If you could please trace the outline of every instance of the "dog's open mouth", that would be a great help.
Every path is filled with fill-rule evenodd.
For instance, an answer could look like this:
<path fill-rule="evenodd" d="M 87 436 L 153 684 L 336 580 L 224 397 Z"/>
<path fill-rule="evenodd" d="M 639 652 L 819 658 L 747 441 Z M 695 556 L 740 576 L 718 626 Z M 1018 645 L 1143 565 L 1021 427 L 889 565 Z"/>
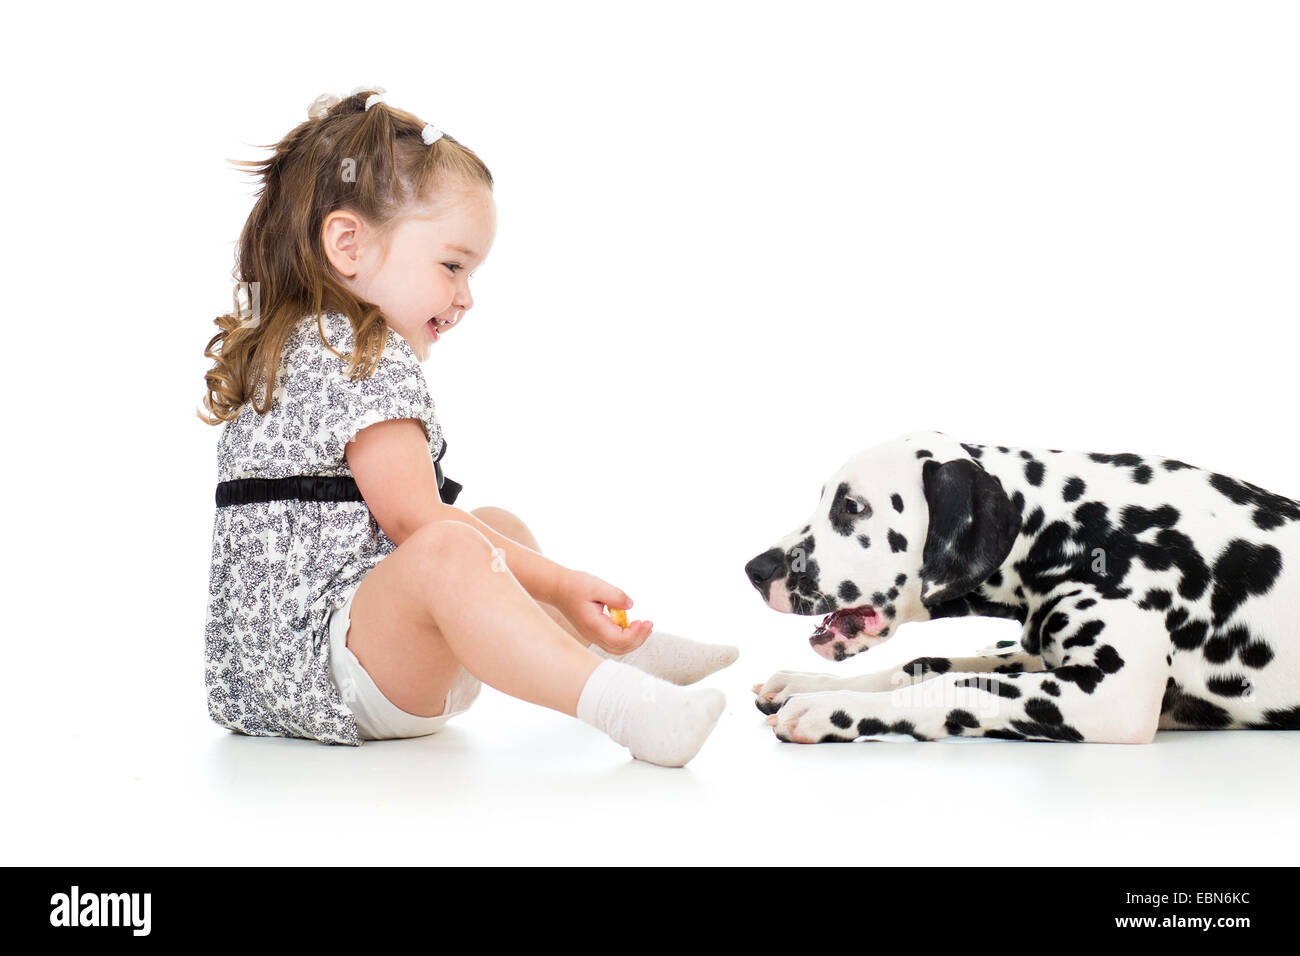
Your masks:
<path fill-rule="evenodd" d="M 875 637 L 885 627 L 886 621 L 871 604 L 858 607 L 838 610 L 826 616 L 808 641 L 815 649 L 835 641 L 848 641 L 860 635 Z"/>

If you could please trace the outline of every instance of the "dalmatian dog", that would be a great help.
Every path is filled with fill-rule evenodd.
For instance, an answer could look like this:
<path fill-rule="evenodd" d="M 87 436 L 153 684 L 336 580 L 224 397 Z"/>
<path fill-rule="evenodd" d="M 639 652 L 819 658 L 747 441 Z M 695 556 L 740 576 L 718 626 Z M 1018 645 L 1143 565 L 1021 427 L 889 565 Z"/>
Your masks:
<path fill-rule="evenodd" d="M 917 657 L 901 667 L 848 677 L 781 670 L 755 689 L 757 705 L 783 742 L 817 743 L 903 733 L 923 741 L 963 735 L 1041 741 L 1148 743 L 1159 729 L 1300 729 L 1300 504 L 1245 481 L 1167 458 L 1129 453 L 1092 453 L 971 444 L 931 431 L 911 433 L 850 458 L 825 484 L 816 510 L 806 523 L 746 564 L 747 577 L 772 609 L 802 615 L 826 615 L 809 640 L 816 653 L 837 662 L 879 645 L 907 622 L 966 615 L 1012 618 L 1023 624 L 1020 642 L 1005 641 L 967 658 Z"/>

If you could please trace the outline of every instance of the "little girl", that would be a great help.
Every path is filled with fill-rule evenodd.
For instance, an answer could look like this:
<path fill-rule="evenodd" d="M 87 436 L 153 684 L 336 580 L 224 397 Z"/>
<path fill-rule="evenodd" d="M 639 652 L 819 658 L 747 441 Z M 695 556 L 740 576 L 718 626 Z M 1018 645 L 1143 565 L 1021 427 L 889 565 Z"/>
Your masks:
<path fill-rule="evenodd" d="M 484 682 L 508 694 L 576 717 L 603 731 L 642 761 L 682 767 L 698 752 L 725 704 L 720 690 L 686 686 L 736 660 L 736 647 L 698 643 L 656 630 L 644 619 L 622 628 L 603 609 L 629 609 L 633 601 L 616 586 L 543 557 L 529 528 L 502 508 L 456 509 L 459 485 L 441 473 L 445 442 L 420 364 L 473 304 L 467 278 L 489 253 L 496 232 L 491 174 L 476 154 L 436 128 L 383 102 L 382 89 L 367 86 L 342 99 L 323 95 L 266 160 L 235 164 L 257 170 L 263 185 L 240 238 L 236 274 L 251 303 L 215 320 L 221 331 L 208 343 L 204 422 L 222 427 L 205 644 L 205 678 L 211 719 L 240 734 L 297 736 L 338 744 L 430 734 L 469 707 Z"/>

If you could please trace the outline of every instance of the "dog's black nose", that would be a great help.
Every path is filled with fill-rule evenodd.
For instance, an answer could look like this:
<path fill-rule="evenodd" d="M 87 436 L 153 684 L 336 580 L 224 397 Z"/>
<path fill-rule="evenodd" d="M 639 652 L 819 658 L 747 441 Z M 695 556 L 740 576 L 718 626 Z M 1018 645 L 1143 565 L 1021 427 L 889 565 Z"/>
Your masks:
<path fill-rule="evenodd" d="M 784 574 L 786 565 L 784 552 L 776 547 L 754 558 L 746 564 L 745 568 L 747 575 L 754 586 L 761 590 L 776 578 Z"/>

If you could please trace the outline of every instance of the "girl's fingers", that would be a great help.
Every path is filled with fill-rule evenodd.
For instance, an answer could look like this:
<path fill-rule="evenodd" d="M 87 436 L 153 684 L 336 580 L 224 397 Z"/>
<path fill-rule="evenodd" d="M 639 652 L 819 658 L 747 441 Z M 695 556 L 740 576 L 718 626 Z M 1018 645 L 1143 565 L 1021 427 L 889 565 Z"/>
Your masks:
<path fill-rule="evenodd" d="M 611 585 L 605 584 L 602 595 L 600 598 L 601 602 L 610 607 L 625 610 L 631 609 L 633 603 L 629 596 L 621 590 Z"/>

